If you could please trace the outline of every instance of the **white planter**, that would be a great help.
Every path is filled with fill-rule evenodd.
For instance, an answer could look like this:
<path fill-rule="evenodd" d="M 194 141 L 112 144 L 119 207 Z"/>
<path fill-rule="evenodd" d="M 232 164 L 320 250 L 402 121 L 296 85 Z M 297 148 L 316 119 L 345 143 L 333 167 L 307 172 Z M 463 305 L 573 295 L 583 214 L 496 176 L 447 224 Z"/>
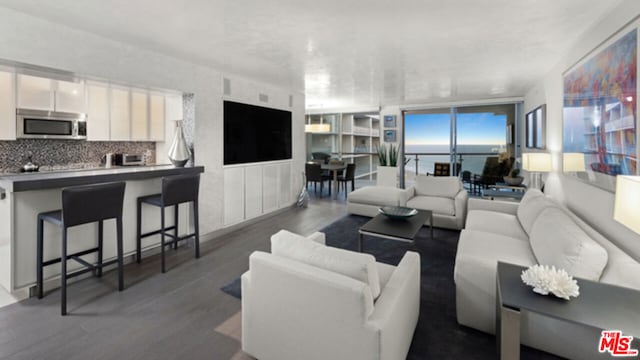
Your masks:
<path fill-rule="evenodd" d="M 389 166 L 377 166 L 377 186 L 392 187 L 396 188 L 398 184 L 398 168 Z"/>

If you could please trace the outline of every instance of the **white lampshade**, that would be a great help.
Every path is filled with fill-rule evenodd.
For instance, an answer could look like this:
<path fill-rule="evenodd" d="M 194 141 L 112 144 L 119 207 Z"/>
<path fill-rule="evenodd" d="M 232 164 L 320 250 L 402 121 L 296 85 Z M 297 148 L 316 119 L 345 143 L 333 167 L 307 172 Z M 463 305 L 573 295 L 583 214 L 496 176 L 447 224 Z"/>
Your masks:
<path fill-rule="evenodd" d="M 327 123 L 323 123 L 325 124 L 306 124 L 305 127 L 305 132 L 330 132 L 331 130 L 331 125 Z"/>
<path fill-rule="evenodd" d="M 614 212 L 613 216 L 615 220 L 619 222 L 635 232 L 640 234 L 640 176 L 622 176 L 618 175 L 616 179 L 616 187 L 614 208 Z"/>
<path fill-rule="evenodd" d="M 585 171 L 585 160 L 584 153 L 563 153 L 563 172 L 581 172 Z"/>
<path fill-rule="evenodd" d="M 551 165 L 551 155 L 548 153 L 543 153 L 525 153 L 522 155 L 523 159 L 523 168 L 528 171 L 533 172 L 549 172 L 552 170 Z"/>

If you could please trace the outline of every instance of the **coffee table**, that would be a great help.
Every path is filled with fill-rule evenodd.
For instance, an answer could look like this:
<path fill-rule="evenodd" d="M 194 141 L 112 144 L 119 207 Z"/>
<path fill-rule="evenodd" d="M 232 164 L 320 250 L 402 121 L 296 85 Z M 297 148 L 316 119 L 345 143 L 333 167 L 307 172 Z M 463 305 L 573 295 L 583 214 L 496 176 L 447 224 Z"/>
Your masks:
<path fill-rule="evenodd" d="M 415 237 L 428 219 L 431 233 L 431 239 L 433 239 L 433 213 L 429 210 L 418 210 L 419 213 L 407 219 L 398 220 L 389 218 L 381 213 L 377 215 L 359 229 L 359 235 L 358 250 L 362 253 L 363 245 L 363 237 L 365 235 L 406 242 L 413 242 Z"/>
<path fill-rule="evenodd" d="M 523 283 L 520 276 L 525 267 L 507 263 L 498 262 L 497 268 L 496 305 L 496 341 L 500 359 L 519 359 L 520 353 L 520 312 L 525 311 L 537 313 L 549 317 L 602 330 L 620 330 L 625 334 L 635 337 L 631 348 L 638 349 L 639 343 L 637 339 L 640 335 L 640 312 L 637 307 L 640 302 L 640 291 L 608 284 L 581 279 L 577 279 L 580 295 L 568 301 L 556 298 L 552 295 L 544 296 L 534 293 L 531 288 Z M 599 344 L 595 342 L 584 346 L 592 346 L 596 355 Z"/>

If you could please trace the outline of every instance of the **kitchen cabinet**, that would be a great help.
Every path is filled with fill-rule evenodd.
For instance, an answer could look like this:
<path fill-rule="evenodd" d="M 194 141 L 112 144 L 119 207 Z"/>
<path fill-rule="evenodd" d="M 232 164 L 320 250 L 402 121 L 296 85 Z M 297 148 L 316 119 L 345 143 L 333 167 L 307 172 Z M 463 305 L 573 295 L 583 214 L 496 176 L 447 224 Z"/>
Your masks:
<path fill-rule="evenodd" d="M 86 113 L 86 97 L 84 83 L 80 82 L 71 82 L 21 74 L 17 74 L 17 102 L 18 108 L 49 111 L 55 111 L 75 113 Z"/>
<path fill-rule="evenodd" d="M 54 111 L 54 103 L 53 80 L 51 79 L 27 75 L 21 74 L 17 74 L 17 107 L 23 109 L 29 109 L 50 111 Z"/>
<path fill-rule="evenodd" d="M 165 141 L 165 99 L 164 95 L 160 94 L 155 94 L 151 93 L 149 96 L 149 140 L 154 141 Z"/>
<path fill-rule="evenodd" d="M 109 114 L 110 110 L 109 93 L 109 88 L 108 84 L 100 83 L 88 83 L 87 88 L 88 105 L 87 114 L 87 139 L 91 141 L 107 141 L 111 140 L 110 131 L 110 118 Z"/>
<path fill-rule="evenodd" d="M 84 83 L 69 82 L 57 80 L 55 82 L 54 103 L 55 111 L 75 113 L 87 113 L 85 86 Z"/>
<path fill-rule="evenodd" d="M 148 140 L 148 125 L 149 121 L 148 110 L 148 95 L 146 91 L 137 90 L 133 89 L 131 92 L 131 140 L 140 140 L 144 141 Z"/>
<path fill-rule="evenodd" d="M 114 141 L 127 141 L 131 139 L 130 126 L 130 93 L 128 88 L 114 87 L 110 87 L 110 139 Z"/>
<path fill-rule="evenodd" d="M 0 71 L 0 140 L 15 140 L 16 136 L 16 116 L 14 94 L 15 86 L 14 73 L 5 71 Z"/>

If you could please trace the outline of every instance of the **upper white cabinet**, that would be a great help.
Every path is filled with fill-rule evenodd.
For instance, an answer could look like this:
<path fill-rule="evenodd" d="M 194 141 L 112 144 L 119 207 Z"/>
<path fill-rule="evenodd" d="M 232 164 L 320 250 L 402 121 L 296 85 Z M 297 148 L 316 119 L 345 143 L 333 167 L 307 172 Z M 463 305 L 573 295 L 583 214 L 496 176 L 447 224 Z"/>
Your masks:
<path fill-rule="evenodd" d="M 130 94 L 128 88 L 111 87 L 110 92 L 110 130 L 111 140 L 120 141 L 127 141 L 131 139 L 130 126 Z"/>
<path fill-rule="evenodd" d="M 84 113 L 87 111 L 86 106 L 86 97 L 84 84 L 78 81 L 78 83 L 20 74 L 17 77 L 17 104 L 18 108 L 51 111 L 56 111 L 78 113 Z"/>
<path fill-rule="evenodd" d="M 10 72 L 0 71 L 0 140 L 15 140 L 16 136 L 16 121 L 15 100 L 14 96 L 15 90 L 14 73 Z"/>
<path fill-rule="evenodd" d="M 87 121 L 87 139 L 95 141 L 108 141 L 111 139 L 110 132 L 110 119 L 109 114 L 110 110 L 109 101 L 109 88 L 108 84 L 100 83 L 88 83 L 87 88 L 88 105 L 87 114 L 88 114 Z"/>
<path fill-rule="evenodd" d="M 20 74 L 19 74 L 17 76 L 17 108 L 51 111 L 54 111 L 54 103 L 53 80 L 51 79 Z"/>
<path fill-rule="evenodd" d="M 55 101 L 54 103 L 56 111 L 76 113 L 87 113 L 85 86 L 84 83 L 61 81 L 57 80 L 55 83 L 55 96 L 54 94 Z"/>
<path fill-rule="evenodd" d="M 148 106 L 149 108 L 148 99 L 148 95 L 146 91 L 133 89 L 131 92 L 131 140 L 148 140 L 148 122 L 149 116 Z"/>
<path fill-rule="evenodd" d="M 87 114 L 87 139 L 93 141 L 165 141 L 167 126 L 173 124 L 166 119 L 182 119 L 182 97 L 178 94 L 129 87 L 90 80 L 75 82 L 22 74 L 15 74 L 12 69 L 0 68 L 0 140 L 16 139 L 16 108 L 49 111 L 54 111 Z"/>
<path fill-rule="evenodd" d="M 151 93 L 149 96 L 149 140 L 156 141 L 165 141 L 165 97 L 160 94 L 155 94 Z"/>

